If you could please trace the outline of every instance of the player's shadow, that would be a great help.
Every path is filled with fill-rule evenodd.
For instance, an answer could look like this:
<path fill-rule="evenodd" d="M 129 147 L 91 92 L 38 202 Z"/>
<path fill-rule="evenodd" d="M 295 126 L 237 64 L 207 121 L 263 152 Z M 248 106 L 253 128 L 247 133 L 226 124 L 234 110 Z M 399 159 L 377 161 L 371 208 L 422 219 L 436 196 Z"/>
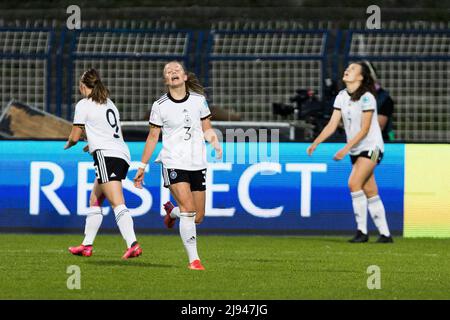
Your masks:
<path fill-rule="evenodd" d="M 150 263 L 146 263 L 129 261 L 107 260 L 94 261 L 90 260 L 85 263 L 101 266 L 110 266 L 131 267 L 135 267 L 156 268 L 176 268 L 176 266 L 174 265 L 162 264 Z"/>
<path fill-rule="evenodd" d="M 331 238 L 326 237 L 318 238 L 320 237 L 315 237 L 307 238 L 308 241 L 314 241 L 326 243 L 348 243 L 348 238 L 349 240 L 352 236 L 345 237 L 343 236 L 339 238 L 335 238 L 329 237 Z"/>

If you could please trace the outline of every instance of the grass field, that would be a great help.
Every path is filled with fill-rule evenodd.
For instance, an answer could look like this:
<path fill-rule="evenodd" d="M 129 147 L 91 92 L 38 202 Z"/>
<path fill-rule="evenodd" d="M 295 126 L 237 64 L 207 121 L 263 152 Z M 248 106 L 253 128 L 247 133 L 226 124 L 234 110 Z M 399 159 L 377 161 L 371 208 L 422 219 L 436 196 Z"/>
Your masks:
<path fill-rule="evenodd" d="M 99 235 L 95 245 L 94 254 L 91 258 L 71 256 L 66 248 L 81 241 L 81 237 L 73 235 L 35 235 L 1 234 L 0 239 L 0 299 L 225 299 L 269 299 L 450 299 L 450 239 L 411 239 L 395 238 L 395 244 L 375 244 L 375 237 L 371 238 L 372 243 L 360 244 L 348 244 L 343 237 L 286 237 L 264 236 L 199 236 L 199 249 L 206 271 L 188 271 L 185 252 L 178 235 L 156 236 L 138 236 L 144 252 L 141 257 L 123 262 L 120 258 L 124 251 L 124 242 L 119 235 Z M 367 285 L 367 267 L 375 264 L 381 269 L 381 290 L 368 290 Z M 69 290 L 65 284 L 69 276 L 66 269 L 71 265 L 78 265 L 81 271 L 81 290 Z"/>

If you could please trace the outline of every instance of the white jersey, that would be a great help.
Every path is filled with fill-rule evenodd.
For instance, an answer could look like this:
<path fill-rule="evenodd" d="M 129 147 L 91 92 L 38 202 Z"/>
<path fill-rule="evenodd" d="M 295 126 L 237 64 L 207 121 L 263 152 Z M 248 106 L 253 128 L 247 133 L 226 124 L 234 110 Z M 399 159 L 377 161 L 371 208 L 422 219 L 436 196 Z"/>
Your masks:
<path fill-rule="evenodd" d="M 204 96 L 193 92 L 187 92 L 186 97 L 180 100 L 176 100 L 168 93 L 164 95 L 158 100 L 153 103 L 149 121 L 150 125 L 158 126 L 162 128 L 162 149 L 155 161 L 162 163 L 165 168 L 172 169 L 179 169 L 193 171 L 205 169 L 207 167 L 206 154 L 206 147 L 204 135 L 202 127 L 202 121 L 211 115 L 207 102 Z"/>
<path fill-rule="evenodd" d="M 131 159 L 129 150 L 123 139 L 120 121 L 119 111 L 111 100 L 107 99 L 107 104 L 99 104 L 90 99 L 84 98 L 78 102 L 75 108 L 74 125 L 82 125 L 84 126 L 88 142 L 90 155 L 97 150 L 102 150 L 105 157 L 115 157 L 123 159 L 129 164 Z"/>
<path fill-rule="evenodd" d="M 357 133 L 360 132 L 362 123 L 362 113 L 368 111 L 373 111 L 373 114 L 368 134 L 357 144 L 350 150 L 350 155 L 357 155 L 364 151 L 374 150 L 378 148 L 382 152 L 384 152 L 384 144 L 381 131 L 377 118 L 377 105 L 375 97 L 369 92 L 364 93 L 358 101 L 352 101 L 350 96 L 345 89 L 340 91 L 335 100 L 334 104 L 334 108 L 341 110 L 341 113 L 348 142 L 349 141 L 354 138 Z"/>

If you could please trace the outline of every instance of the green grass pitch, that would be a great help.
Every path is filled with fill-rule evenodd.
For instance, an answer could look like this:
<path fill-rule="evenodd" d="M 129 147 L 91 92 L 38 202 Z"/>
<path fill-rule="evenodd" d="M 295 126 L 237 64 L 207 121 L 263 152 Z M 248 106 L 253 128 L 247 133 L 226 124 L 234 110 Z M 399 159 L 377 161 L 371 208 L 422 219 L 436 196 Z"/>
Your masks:
<path fill-rule="evenodd" d="M 374 235 L 367 244 L 349 244 L 344 237 L 215 236 L 200 234 L 198 247 L 206 271 L 192 271 L 187 269 L 186 255 L 176 231 L 168 235 L 140 235 L 139 239 L 144 251 L 141 257 L 124 261 L 120 259 L 124 251 L 124 242 L 119 235 L 99 235 L 96 241 L 93 256 L 89 258 L 73 256 L 68 253 L 67 247 L 81 242 L 81 235 L 48 235 L 0 234 L 0 299 L 173 299 L 240 300 L 255 299 L 280 300 L 321 299 L 450 299 L 450 239 L 405 239 L 397 237 L 394 244 L 376 244 Z M 71 275 L 66 272 L 70 265 L 79 265 L 81 272 L 81 290 L 68 290 L 66 282 Z M 381 289 L 369 290 L 367 286 L 367 268 L 372 265 L 379 266 L 381 274 Z"/>

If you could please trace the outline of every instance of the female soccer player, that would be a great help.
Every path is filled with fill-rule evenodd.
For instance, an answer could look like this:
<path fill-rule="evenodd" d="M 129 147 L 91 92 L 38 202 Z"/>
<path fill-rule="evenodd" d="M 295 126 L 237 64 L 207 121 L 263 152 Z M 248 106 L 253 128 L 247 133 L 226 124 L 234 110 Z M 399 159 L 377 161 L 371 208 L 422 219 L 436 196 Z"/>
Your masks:
<path fill-rule="evenodd" d="M 166 215 L 164 222 L 168 228 L 172 228 L 176 219 L 180 218 L 179 230 L 182 241 L 188 255 L 189 263 L 188 268 L 195 270 L 204 270 L 197 252 L 196 231 L 196 224 L 201 223 L 205 214 L 205 193 L 206 187 L 205 180 L 207 164 L 205 139 L 215 148 L 217 158 L 221 158 L 222 150 L 216 134 L 213 130 L 209 119 L 211 115 L 202 87 L 193 73 L 187 74 L 181 63 L 174 61 L 166 64 L 163 71 L 164 80 L 168 90 L 161 98 L 153 103 L 149 120 L 150 128 L 141 160 L 141 164 L 134 179 L 134 186 L 142 188 L 145 168 L 153 153 L 161 131 L 162 131 L 162 149 L 156 161 L 162 164 L 162 173 L 165 187 L 169 188 L 179 207 L 175 207 L 170 201 L 165 204 Z"/>
<path fill-rule="evenodd" d="M 307 149 L 308 155 L 312 155 L 317 146 L 333 134 L 337 128 L 342 117 L 347 138 L 347 144 L 335 154 L 334 159 L 338 161 L 344 158 L 345 154 L 350 153 L 352 168 L 348 183 L 351 193 L 353 206 L 358 230 L 356 236 L 349 241 L 355 243 L 368 241 L 367 224 L 367 208 L 380 234 L 377 242 L 385 243 L 393 242 L 387 223 L 383 204 L 379 196 L 374 174 L 375 166 L 381 162 L 384 150 L 384 145 L 380 128 L 377 119 L 377 107 L 374 95 L 375 89 L 373 80 L 370 75 L 370 70 L 364 62 L 351 63 L 344 72 L 343 80 L 347 88 L 340 91 L 334 102 L 334 110 L 330 121 L 315 140 Z"/>
<path fill-rule="evenodd" d="M 142 250 L 136 239 L 132 218 L 125 204 L 122 187 L 122 180 L 126 178 L 130 162 L 130 155 L 129 150 L 123 139 L 120 124 L 119 112 L 113 102 L 108 98 L 109 92 L 102 82 L 98 73 L 95 69 L 90 69 L 82 75 L 79 85 L 79 90 L 84 98 L 78 102 L 75 108 L 74 122 L 71 133 L 64 149 L 74 146 L 79 140 L 84 130 L 87 137 L 88 145 L 83 149 L 93 155 L 95 169 L 97 178 L 90 196 L 90 207 L 86 218 L 85 233 L 85 238 L 80 246 L 70 247 L 69 250 L 73 255 L 91 256 L 93 243 L 103 218 L 101 206 L 106 196 L 114 211 L 117 224 L 121 233 L 127 244 L 127 249 L 122 259 L 137 257 L 142 254 Z"/>

